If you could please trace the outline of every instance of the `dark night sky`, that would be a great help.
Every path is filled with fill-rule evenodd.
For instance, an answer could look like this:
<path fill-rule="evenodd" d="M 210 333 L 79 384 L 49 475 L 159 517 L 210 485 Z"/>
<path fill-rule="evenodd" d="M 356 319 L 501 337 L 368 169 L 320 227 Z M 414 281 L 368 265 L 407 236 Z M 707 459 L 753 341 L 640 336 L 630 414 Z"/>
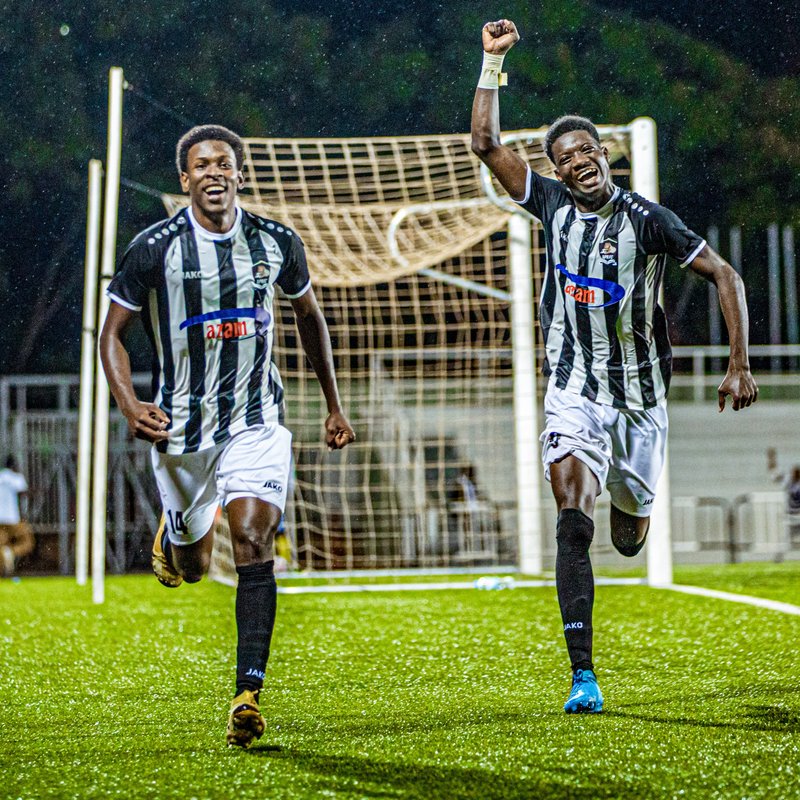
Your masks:
<path fill-rule="evenodd" d="M 800 72 L 800 2 L 770 0 L 718 0 L 705 4 L 692 0 L 559 0 L 558 4 L 527 3 L 522 0 L 491 1 L 406 0 L 402 5 L 381 0 L 271 0 L 239 0 L 218 6 L 209 0 L 191 5 L 197 16 L 184 19 L 173 9 L 130 0 L 110 0 L 103 4 L 79 0 L 49 4 L 41 0 L 8 0 L 0 6 L 0 72 L 7 78 L 5 99 L 0 103 L 0 127 L 15 144 L 15 159 L 25 161 L 25 181 L 15 178 L 16 163 L 10 163 L 3 182 L 30 221 L 30 208 L 46 209 L 53 227 L 49 241 L 24 223 L 16 233 L 19 241 L 0 258 L 0 301 L 11 297 L 19 280 L 30 280 L 31 290 L 15 294 L 19 307 L 8 304 L 13 326 L 23 327 L 43 279 L 47 296 L 61 297 L 63 312 L 73 328 L 80 323 L 80 297 L 78 283 L 61 291 L 72 265 L 82 262 L 84 167 L 74 165 L 90 151 L 103 156 L 105 135 L 105 71 L 111 62 L 126 65 L 126 78 L 168 108 L 160 107 L 133 92 L 126 93 L 126 147 L 123 152 L 123 175 L 159 189 L 177 189 L 168 156 L 173 143 L 188 125 L 214 116 L 216 80 L 249 81 L 248 112 L 235 117 L 242 133 L 274 135 L 349 135 L 404 132 L 465 130 L 469 125 L 468 103 L 452 99 L 470 95 L 479 57 L 469 64 L 452 53 L 475 53 L 480 22 L 516 14 L 524 42 L 537 43 L 544 54 L 560 45 L 544 23 L 539 33 L 534 25 L 549 10 L 564 25 L 549 25 L 569 36 L 571 9 L 588 41 L 584 10 L 613 27 L 621 12 L 639 20 L 656 20 L 692 38 L 713 45 L 744 64 L 759 78 L 796 77 Z M 324 83 L 333 59 L 324 47 L 344 52 L 360 51 L 376 58 L 412 53 L 423 56 L 424 70 L 407 70 L 399 80 L 409 86 L 409 97 L 393 96 L 401 111 L 368 119 L 348 112 L 347 91 Z M 180 32 L 180 42 L 205 49 L 196 66 L 197 85 L 207 83 L 215 90 L 204 95 L 197 90 L 194 63 L 171 84 L 154 67 L 164 30 Z M 122 193 L 120 249 L 140 224 L 163 212 L 160 201 L 125 188 Z M 51 369 L 77 360 L 75 347 L 65 356 L 60 350 L 47 360 L 0 351 L 0 369 Z M 254 66 L 249 77 L 219 69 L 212 36 L 215 26 L 229 34 L 226 47 L 239 46 L 232 62 Z M 353 89 L 377 108 L 394 108 L 384 100 L 384 91 L 355 71 Z M 263 37 L 252 41 L 241 25 L 248 15 L 261 17 L 267 37 L 274 33 L 272 49 L 263 48 Z M 513 104 L 520 96 L 511 94 L 503 102 L 505 126 L 540 123 L 541 119 L 522 121 Z M 261 64 L 278 64 L 282 95 L 271 97 Z M 439 76 L 439 100 L 426 106 L 427 117 L 420 123 L 420 107 L 436 93 L 424 89 L 431 77 Z M 298 46 L 316 58 L 292 60 L 292 40 L 305 33 L 309 36 Z M 281 102 L 304 110 L 290 121 L 275 110 Z M 22 253 L 35 265 L 24 274 L 12 269 Z M 603 52 L 591 64 L 596 83 L 604 76 Z M 42 333 L 51 351 L 62 343 L 56 330 Z M 329 97 L 338 116 L 331 122 L 320 99 Z M 74 178 L 53 191 L 53 183 L 72 168 Z M 781 96 L 765 81 L 772 96 L 784 97 L 795 90 L 786 82 Z M 774 105 L 793 114 L 796 106 L 791 99 Z M 305 28 L 290 27 L 302 14 L 311 18 Z M 474 31 L 475 40 L 461 36 L 467 20 Z M 397 38 L 382 45 L 376 28 Z M 690 172 L 673 154 L 673 169 Z M 322 40 L 313 33 L 316 29 L 335 32 Z M 524 64 L 524 46 L 511 64 Z M 702 187 L 712 199 L 716 184 Z M 753 163 L 752 148 L 746 148 L 748 163 Z M 658 34 L 671 39 L 669 29 Z"/>
<path fill-rule="evenodd" d="M 776 0 L 716 0 L 704 3 L 697 0 L 672 0 L 668 3 L 656 0 L 593 0 L 597 6 L 626 11 L 641 19 L 658 19 L 696 39 L 714 44 L 736 58 L 751 65 L 760 74 L 766 76 L 797 76 L 800 72 L 800 2 Z"/>

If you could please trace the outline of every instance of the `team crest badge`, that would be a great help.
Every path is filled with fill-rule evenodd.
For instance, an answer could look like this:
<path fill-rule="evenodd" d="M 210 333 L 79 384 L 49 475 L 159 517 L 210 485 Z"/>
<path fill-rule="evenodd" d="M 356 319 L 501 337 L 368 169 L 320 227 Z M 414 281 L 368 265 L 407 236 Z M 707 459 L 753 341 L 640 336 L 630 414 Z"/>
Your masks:
<path fill-rule="evenodd" d="M 257 290 L 265 290 L 269 287 L 270 267 L 267 261 L 260 260 L 253 264 L 253 272 L 254 288 Z"/>
<path fill-rule="evenodd" d="M 616 263 L 617 255 L 617 246 L 615 242 L 609 239 L 602 242 L 600 246 L 600 259 L 603 264 L 608 265 L 612 265 Z"/>

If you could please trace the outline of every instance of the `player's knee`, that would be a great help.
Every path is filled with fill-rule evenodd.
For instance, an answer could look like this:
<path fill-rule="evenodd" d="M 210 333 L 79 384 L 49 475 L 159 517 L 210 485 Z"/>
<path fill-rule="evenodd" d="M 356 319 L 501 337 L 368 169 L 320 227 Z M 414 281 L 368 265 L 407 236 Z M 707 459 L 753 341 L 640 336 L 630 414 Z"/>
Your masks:
<path fill-rule="evenodd" d="M 271 519 L 257 523 L 254 521 L 247 521 L 237 527 L 235 534 L 240 543 L 250 545 L 260 549 L 268 546 L 274 541 L 274 537 L 280 520 L 280 516 L 276 519 Z M 234 535 L 233 529 L 231 534 Z"/>
<path fill-rule="evenodd" d="M 556 538 L 560 550 L 578 553 L 587 553 L 593 539 L 594 531 L 594 525 L 593 520 L 578 508 L 563 508 L 558 515 Z"/>
<path fill-rule="evenodd" d="M 182 565 L 180 572 L 185 581 L 191 584 L 199 582 L 209 572 L 211 558 L 211 554 L 203 552 L 198 554 L 192 561 L 191 565 Z"/>
<path fill-rule="evenodd" d="M 634 557 L 641 551 L 645 544 L 649 525 L 649 519 L 643 518 L 637 518 L 620 511 L 612 506 L 611 533 L 612 544 L 619 553 L 626 557 Z"/>

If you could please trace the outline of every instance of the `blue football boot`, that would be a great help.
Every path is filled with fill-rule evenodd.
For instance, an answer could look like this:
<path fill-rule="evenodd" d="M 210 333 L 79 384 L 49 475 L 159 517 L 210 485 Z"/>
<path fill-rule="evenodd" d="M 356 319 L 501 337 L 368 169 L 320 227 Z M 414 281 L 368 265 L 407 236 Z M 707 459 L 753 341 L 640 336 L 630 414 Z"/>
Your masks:
<path fill-rule="evenodd" d="M 600 713 L 603 709 L 603 696 L 593 670 L 576 669 L 573 675 L 572 689 L 564 707 L 565 712 L 569 714 L 576 713 Z"/>

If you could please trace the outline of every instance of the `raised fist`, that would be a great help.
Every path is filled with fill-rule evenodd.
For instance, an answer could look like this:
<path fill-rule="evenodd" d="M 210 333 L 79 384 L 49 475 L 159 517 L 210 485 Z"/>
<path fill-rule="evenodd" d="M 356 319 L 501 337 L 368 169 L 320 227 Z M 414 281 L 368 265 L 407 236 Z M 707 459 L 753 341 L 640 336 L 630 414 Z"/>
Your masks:
<path fill-rule="evenodd" d="M 493 22 L 489 22 L 485 24 L 482 30 L 482 44 L 485 52 L 495 55 L 503 55 L 508 52 L 519 39 L 520 37 L 515 25 L 511 20 L 504 19 Z"/>

